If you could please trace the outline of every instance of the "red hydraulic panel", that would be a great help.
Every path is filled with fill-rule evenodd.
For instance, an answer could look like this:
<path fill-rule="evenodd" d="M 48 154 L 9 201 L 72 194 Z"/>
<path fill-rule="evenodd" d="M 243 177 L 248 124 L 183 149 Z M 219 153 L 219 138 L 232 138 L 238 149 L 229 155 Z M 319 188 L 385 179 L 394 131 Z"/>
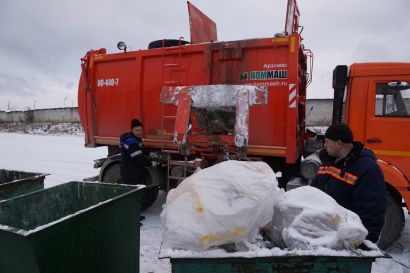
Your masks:
<path fill-rule="evenodd" d="M 190 23 L 191 43 L 195 43 L 212 42 L 217 41 L 217 31 L 215 22 L 214 22 L 191 3 L 187 1 L 188 5 L 189 17 Z"/>
<path fill-rule="evenodd" d="M 296 0 L 288 0 L 287 11 L 285 26 L 285 33 L 289 35 L 298 32 L 299 24 L 299 19 L 300 15 Z"/>

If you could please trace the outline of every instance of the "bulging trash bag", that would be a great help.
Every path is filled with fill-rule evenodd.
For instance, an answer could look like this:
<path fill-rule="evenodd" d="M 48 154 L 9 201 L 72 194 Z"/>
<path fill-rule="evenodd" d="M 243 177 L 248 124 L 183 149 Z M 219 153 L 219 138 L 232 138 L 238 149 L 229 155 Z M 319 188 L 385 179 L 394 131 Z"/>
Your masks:
<path fill-rule="evenodd" d="M 161 216 L 161 220 L 164 226 L 162 248 L 194 250 L 198 251 L 207 249 L 214 246 L 254 239 L 260 228 L 272 220 L 275 192 L 278 184 L 275 174 L 267 164 L 263 162 L 225 161 L 195 173 L 186 179 L 176 188 L 169 191 Z"/>
<path fill-rule="evenodd" d="M 357 248 L 365 239 L 368 233 L 367 229 L 363 225 L 358 215 L 340 206 L 331 196 L 316 188 L 309 186 L 304 186 L 287 192 L 283 195 L 281 200 L 278 200 L 275 206 L 270 235 L 276 245 L 282 248 L 295 249 L 303 249 L 308 250 L 320 246 L 338 250 L 345 249 L 352 250 Z"/>

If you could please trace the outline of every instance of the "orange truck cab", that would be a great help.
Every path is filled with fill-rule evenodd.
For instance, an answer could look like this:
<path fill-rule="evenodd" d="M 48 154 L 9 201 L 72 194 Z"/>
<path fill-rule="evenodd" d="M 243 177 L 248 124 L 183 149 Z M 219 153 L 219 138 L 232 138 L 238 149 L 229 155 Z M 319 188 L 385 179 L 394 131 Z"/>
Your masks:
<path fill-rule="evenodd" d="M 356 63 L 349 66 L 337 66 L 334 71 L 333 78 L 334 97 L 333 118 L 333 123 L 344 122 L 351 127 L 356 140 L 361 142 L 368 148 L 374 151 L 378 159 L 379 165 L 383 171 L 389 195 L 389 205 L 386 222 L 383 232 L 386 241 L 378 243 L 385 247 L 396 239 L 400 236 L 404 223 L 404 217 L 402 207 L 407 206 L 407 211 L 410 211 L 410 143 L 409 139 L 410 133 L 410 63 Z"/>

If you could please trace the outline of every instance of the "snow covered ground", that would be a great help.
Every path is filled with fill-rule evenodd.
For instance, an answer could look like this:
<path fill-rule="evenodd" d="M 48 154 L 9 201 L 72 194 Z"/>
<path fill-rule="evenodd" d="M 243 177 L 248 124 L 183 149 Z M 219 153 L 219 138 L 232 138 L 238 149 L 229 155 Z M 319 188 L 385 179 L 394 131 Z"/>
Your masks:
<path fill-rule="evenodd" d="M 106 148 L 99 148 L 93 149 L 84 147 L 83 137 L 66 135 L 62 136 L 52 136 L 6 133 L 0 133 L 0 169 L 11 169 L 51 174 L 45 180 L 46 187 L 52 186 L 66 182 L 78 180 L 99 174 L 97 170 L 93 168 L 93 160 L 104 157 L 108 154 Z"/>
<path fill-rule="evenodd" d="M 62 135 L 58 136 L 4 133 L 0 133 L 0 168 L 36 172 L 49 173 L 45 181 L 46 187 L 52 186 L 74 180 L 78 180 L 98 174 L 98 170 L 93 169 L 93 159 L 100 158 L 106 156 L 106 148 L 89 149 L 84 147 L 83 137 L 79 136 L 74 136 Z M 171 272 L 171 267 L 168 259 L 158 259 L 159 250 L 161 242 L 162 230 L 159 218 L 159 215 L 166 197 L 165 193 L 161 192 L 156 202 L 142 214 L 146 216 L 141 227 L 140 272 L 145 273 L 164 273 Z M 372 272 L 380 273 L 384 272 L 395 273 L 405 272 L 410 273 L 410 270 L 404 266 L 410 267 L 410 217 L 406 212 L 406 226 L 401 238 L 387 252 L 395 259 L 379 259 L 373 264 Z M 400 265 L 397 261 L 405 265 L 405 266 Z"/>

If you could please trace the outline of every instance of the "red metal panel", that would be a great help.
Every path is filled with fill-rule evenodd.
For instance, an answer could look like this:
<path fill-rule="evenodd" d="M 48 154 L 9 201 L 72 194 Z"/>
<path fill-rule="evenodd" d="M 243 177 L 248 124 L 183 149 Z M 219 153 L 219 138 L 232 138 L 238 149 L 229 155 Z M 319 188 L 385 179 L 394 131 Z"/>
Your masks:
<path fill-rule="evenodd" d="M 215 22 L 214 22 L 191 3 L 187 1 L 188 6 L 190 25 L 191 39 L 191 43 L 197 43 L 210 42 L 217 41 L 217 31 Z"/>
<path fill-rule="evenodd" d="M 85 139 L 85 146 L 91 145 L 92 147 L 95 143 L 91 143 L 91 139 L 89 133 L 89 128 L 88 123 L 89 123 L 87 115 L 87 110 L 89 106 L 87 100 L 87 85 L 85 73 L 84 69 L 81 75 L 79 83 L 78 98 L 78 108 L 81 124 L 84 129 Z"/>
<path fill-rule="evenodd" d="M 287 107 L 286 103 L 287 97 L 287 76 L 289 57 L 288 51 L 289 43 L 287 38 L 282 38 L 278 39 L 264 39 L 240 41 L 242 53 L 242 61 L 233 61 L 233 73 L 236 74 L 236 82 L 238 79 L 238 73 L 241 77 L 240 84 L 248 84 L 268 87 L 269 98 L 267 106 L 254 106 L 250 108 L 249 125 L 249 145 L 274 146 L 286 146 L 286 111 Z M 265 73 L 279 73 L 280 71 L 285 73 L 282 78 L 274 76 L 270 78 Z"/>
<path fill-rule="evenodd" d="M 121 58 L 112 58 L 115 56 L 107 56 L 102 60 L 95 63 L 95 71 L 94 75 L 95 79 L 94 85 L 95 99 L 96 106 L 95 113 L 97 117 L 95 122 L 96 126 L 96 136 L 119 137 L 120 134 L 126 131 L 130 131 L 130 121 L 134 118 L 140 118 L 144 123 L 143 116 L 138 116 L 139 110 L 137 82 L 138 82 L 135 76 L 136 66 L 137 65 L 135 57 L 122 54 Z"/>
<path fill-rule="evenodd" d="M 85 132 L 85 145 L 88 147 L 94 147 L 96 143 L 94 138 L 95 134 L 95 122 L 96 118 L 95 113 L 95 99 L 93 87 L 94 75 L 94 61 L 103 58 L 102 55 L 106 55 L 106 49 L 102 48 L 98 50 L 91 50 L 87 52 L 85 56 L 81 60 L 81 65 L 82 71 L 80 80 L 79 85 L 78 103 L 79 107 L 79 111 L 81 122 Z"/>
<path fill-rule="evenodd" d="M 168 143 L 172 138 L 174 132 L 177 109 L 176 105 L 161 105 L 159 98 L 165 79 L 189 85 L 230 84 L 264 86 L 268 88 L 268 105 L 255 105 L 249 108 L 249 145 L 253 147 L 248 154 L 286 156 L 294 160 L 296 155 L 297 113 L 289 110 L 289 83 L 298 84 L 298 75 L 304 75 L 298 62 L 298 53 L 300 49 L 298 35 L 292 35 L 293 41 L 288 37 L 245 40 L 229 42 L 206 43 L 173 48 L 132 51 L 126 53 L 106 54 L 95 60 L 94 78 L 90 80 L 91 88 L 96 90 L 96 108 L 90 103 L 91 97 L 82 95 L 84 84 L 80 83 L 79 90 L 79 100 L 88 101 L 80 104 L 80 112 L 89 111 L 88 117 L 91 117 L 90 109 L 82 109 L 87 105 L 95 111 L 96 116 L 87 122 L 95 121 L 99 137 L 96 144 L 112 143 L 122 133 L 129 130 L 129 122 L 133 117 L 141 118 L 144 124 L 145 145 L 157 147 L 161 141 Z M 119 78 L 118 86 L 113 82 L 108 81 L 108 85 L 98 86 L 99 80 Z M 167 68 L 165 78 L 163 65 L 170 63 L 178 64 L 178 66 Z M 92 138 L 93 132 L 90 126 L 87 127 L 88 135 Z M 294 53 L 289 53 L 292 48 Z M 293 152 L 287 151 L 293 148 Z"/>
<path fill-rule="evenodd" d="M 180 143 L 184 144 L 186 141 L 186 135 L 188 128 L 190 111 L 191 107 L 191 96 L 190 96 L 188 88 L 184 88 L 179 92 L 176 119 L 175 123 L 174 142 L 176 143 Z"/>

